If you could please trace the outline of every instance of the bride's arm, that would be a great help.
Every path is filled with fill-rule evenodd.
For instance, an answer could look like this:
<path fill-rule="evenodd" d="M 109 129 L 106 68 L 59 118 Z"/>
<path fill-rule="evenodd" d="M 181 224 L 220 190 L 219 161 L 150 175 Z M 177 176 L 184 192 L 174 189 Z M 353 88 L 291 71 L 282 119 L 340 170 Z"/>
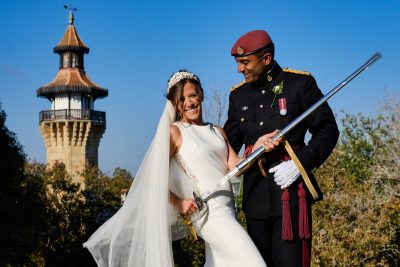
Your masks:
<path fill-rule="evenodd" d="M 169 194 L 169 201 L 178 211 L 180 213 L 183 215 L 190 215 L 194 213 L 197 209 L 194 199 L 182 199 L 180 198 L 170 191 Z M 171 125 L 170 128 L 170 157 L 172 157 L 176 154 L 180 147 L 182 143 L 182 137 L 181 133 L 179 129 L 176 125 Z"/>
<path fill-rule="evenodd" d="M 254 145 L 252 151 L 253 152 L 258 148 L 263 145 L 266 149 L 266 153 L 272 150 L 277 146 L 278 146 L 280 141 L 281 141 L 281 138 L 275 141 L 272 141 L 272 139 L 275 135 L 279 133 L 279 132 L 280 131 L 276 130 L 274 132 L 266 134 L 260 137 Z M 227 140 L 227 136 L 223 129 L 219 127 L 218 127 L 225 139 L 228 147 L 228 169 L 232 171 L 235 167 L 243 158 L 239 157 Z"/>
<path fill-rule="evenodd" d="M 182 199 L 180 198 L 170 191 L 169 194 L 169 200 L 172 205 L 177 209 L 180 214 L 185 215 L 191 215 L 198 210 L 197 206 L 195 203 L 194 199 Z"/>

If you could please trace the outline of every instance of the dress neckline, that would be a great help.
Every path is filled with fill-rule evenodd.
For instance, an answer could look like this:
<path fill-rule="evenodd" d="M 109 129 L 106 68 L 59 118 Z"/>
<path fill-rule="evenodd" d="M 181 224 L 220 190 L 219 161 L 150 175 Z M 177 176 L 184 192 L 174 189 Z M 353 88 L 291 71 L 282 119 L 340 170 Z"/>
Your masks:
<path fill-rule="evenodd" d="M 186 127 L 195 126 L 200 127 L 200 129 L 205 129 L 203 128 L 208 126 L 210 130 L 215 131 L 214 128 L 215 126 L 210 122 L 206 122 L 202 125 L 195 124 L 191 124 L 186 122 L 180 121 L 178 121 L 182 126 L 186 128 Z"/>
<path fill-rule="evenodd" d="M 182 121 L 178 121 L 178 123 L 180 123 L 184 126 L 186 127 L 191 126 L 199 126 L 197 127 L 211 126 L 209 127 L 213 126 L 213 124 L 209 122 L 202 123 L 204 124 L 202 125 L 191 123 L 184 122 Z"/>

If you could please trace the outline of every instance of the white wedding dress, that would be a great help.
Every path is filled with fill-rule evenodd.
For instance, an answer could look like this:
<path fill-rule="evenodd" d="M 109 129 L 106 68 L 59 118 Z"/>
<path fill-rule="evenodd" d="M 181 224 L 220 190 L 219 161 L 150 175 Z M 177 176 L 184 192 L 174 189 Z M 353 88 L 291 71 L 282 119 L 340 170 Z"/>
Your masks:
<path fill-rule="evenodd" d="M 208 206 L 208 214 L 193 223 L 198 234 L 205 240 L 206 252 L 206 261 L 205 266 L 225 267 L 240 266 L 266 266 L 265 262 L 252 241 L 246 232 L 236 220 L 234 210 L 233 195 L 230 182 L 227 182 L 215 193 L 211 196 L 207 202 Z M 200 126 L 179 122 L 175 123 L 181 131 L 183 141 L 181 146 L 174 158 L 182 168 L 185 169 L 185 173 L 192 173 L 191 177 L 186 178 L 191 179 L 198 185 L 199 194 L 213 187 L 219 179 L 223 177 L 228 173 L 227 160 L 228 153 L 227 144 L 219 129 L 211 125 Z"/>

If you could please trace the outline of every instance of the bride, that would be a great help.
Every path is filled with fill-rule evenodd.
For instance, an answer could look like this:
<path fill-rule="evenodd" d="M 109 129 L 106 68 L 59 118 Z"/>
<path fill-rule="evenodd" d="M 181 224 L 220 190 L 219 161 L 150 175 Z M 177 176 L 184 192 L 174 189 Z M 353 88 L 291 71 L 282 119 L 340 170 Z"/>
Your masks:
<path fill-rule="evenodd" d="M 124 204 L 119 211 L 99 228 L 84 245 L 91 253 L 99 266 L 139 266 L 156 267 L 173 266 L 172 240 L 182 237 L 180 229 L 175 227 L 171 231 L 171 226 L 179 224 L 183 217 L 189 217 L 198 235 L 205 241 L 206 253 L 206 266 L 266 266 L 256 247 L 246 232 L 236 220 L 233 207 L 233 195 L 229 181 L 207 199 L 207 208 L 200 212 L 193 198 L 193 193 L 199 194 L 211 188 L 241 160 L 229 144 L 222 128 L 203 122 L 202 113 L 203 90 L 199 78 L 193 73 L 183 70 L 173 74 L 168 82 L 168 92 L 166 104 L 158 126 L 156 134 L 143 160 Z M 277 131 L 260 137 L 254 146 L 254 150 L 262 145 L 269 151 L 279 144 L 280 140 L 272 141 L 272 137 L 278 133 Z"/>

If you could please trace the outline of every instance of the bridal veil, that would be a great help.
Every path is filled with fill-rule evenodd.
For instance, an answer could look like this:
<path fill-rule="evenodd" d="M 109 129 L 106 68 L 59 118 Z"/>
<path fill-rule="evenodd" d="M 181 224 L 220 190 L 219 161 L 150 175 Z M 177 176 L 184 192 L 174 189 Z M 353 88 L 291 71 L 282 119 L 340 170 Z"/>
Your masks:
<path fill-rule="evenodd" d="M 171 103 L 168 99 L 158 125 L 156 133 L 136 174 L 126 200 L 118 212 L 101 226 L 89 239 L 83 246 L 89 249 L 97 263 L 101 267 L 105 266 L 114 267 L 118 266 L 163 267 L 173 266 L 172 240 L 182 237 L 186 232 L 180 227 L 172 227 L 176 230 L 171 232 L 171 226 L 179 224 L 179 215 L 169 203 L 169 189 L 181 197 L 192 198 L 193 186 L 190 180 L 183 178 L 185 175 L 176 163 L 174 159 L 170 160 L 169 156 L 170 144 L 170 125 L 175 121 L 175 112 Z"/>

